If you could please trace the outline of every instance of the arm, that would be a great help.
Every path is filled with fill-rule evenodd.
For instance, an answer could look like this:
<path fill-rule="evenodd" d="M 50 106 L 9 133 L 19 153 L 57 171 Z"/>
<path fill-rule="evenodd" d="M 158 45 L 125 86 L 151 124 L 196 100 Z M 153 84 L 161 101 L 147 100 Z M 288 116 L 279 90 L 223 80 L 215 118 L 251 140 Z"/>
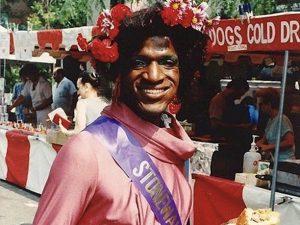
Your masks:
<path fill-rule="evenodd" d="M 252 124 L 250 123 L 241 123 L 237 124 L 231 123 L 227 123 L 215 118 L 211 118 L 210 120 L 211 122 L 211 126 L 214 128 L 222 127 L 227 128 L 239 128 L 248 129 L 252 127 Z"/>
<path fill-rule="evenodd" d="M 17 98 L 13 103 L 8 109 L 8 111 L 10 111 L 17 106 L 21 105 L 25 100 L 25 97 L 22 95 L 21 95 L 18 97 Z"/>
<path fill-rule="evenodd" d="M 60 224 L 69 225 L 76 225 L 79 221 L 82 214 L 83 214 L 95 192 L 96 187 L 96 183 L 98 179 L 97 166 L 97 160 L 92 150 L 92 145 L 95 143 L 90 136 L 84 135 L 80 135 L 73 139 L 72 139 L 61 149 L 53 163 L 47 182 L 43 191 L 33 223 L 35 225 L 56 225 Z"/>
<path fill-rule="evenodd" d="M 243 128 L 248 129 L 252 127 L 251 123 L 232 123 L 224 122 L 223 120 L 225 104 L 226 104 L 224 100 L 225 99 L 219 98 L 217 97 L 212 99 L 209 106 L 209 114 L 210 118 L 211 126 L 213 129 L 224 128 Z"/>
<path fill-rule="evenodd" d="M 294 136 L 292 132 L 287 132 L 282 138 L 279 145 L 280 150 L 283 150 L 291 148 L 294 144 Z M 275 150 L 276 145 L 274 144 L 268 144 L 268 142 L 266 141 L 259 143 L 261 141 L 258 141 L 257 144 L 261 151 L 264 151 L 269 152 Z"/>
<path fill-rule="evenodd" d="M 32 111 L 37 111 L 42 110 L 48 107 L 52 104 L 53 100 L 52 99 L 52 95 L 51 97 L 46 99 L 39 105 L 35 107 L 34 107 Z"/>

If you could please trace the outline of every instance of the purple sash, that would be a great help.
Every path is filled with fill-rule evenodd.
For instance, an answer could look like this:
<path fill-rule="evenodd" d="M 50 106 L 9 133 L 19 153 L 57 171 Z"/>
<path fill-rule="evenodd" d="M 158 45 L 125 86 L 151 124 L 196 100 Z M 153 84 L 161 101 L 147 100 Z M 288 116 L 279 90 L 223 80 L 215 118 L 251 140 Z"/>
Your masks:
<path fill-rule="evenodd" d="M 117 121 L 106 116 L 102 116 L 85 129 L 89 132 L 96 135 L 108 148 L 112 156 L 119 166 L 133 182 L 148 202 L 158 221 L 163 225 L 182 225 L 181 220 L 175 203 L 171 194 L 158 170 L 146 152 L 140 145 L 140 144 L 130 132 Z"/>

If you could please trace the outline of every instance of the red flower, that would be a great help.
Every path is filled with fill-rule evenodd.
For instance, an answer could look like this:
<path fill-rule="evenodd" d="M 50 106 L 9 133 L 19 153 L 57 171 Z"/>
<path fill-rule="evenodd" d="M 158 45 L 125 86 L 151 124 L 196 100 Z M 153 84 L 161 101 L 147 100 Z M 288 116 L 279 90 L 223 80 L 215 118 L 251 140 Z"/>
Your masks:
<path fill-rule="evenodd" d="M 118 26 L 114 26 L 114 28 L 109 30 L 108 32 L 108 36 L 110 39 L 114 39 L 118 34 L 119 33 L 119 29 Z"/>
<path fill-rule="evenodd" d="M 100 27 L 96 26 L 95 25 L 92 29 L 92 34 L 93 38 L 95 36 L 99 36 L 104 33 L 101 32 L 101 31 Z"/>
<path fill-rule="evenodd" d="M 77 37 L 77 41 L 79 46 L 82 50 L 87 51 L 88 49 L 88 44 L 87 39 L 83 37 L 81 33 L 79 33 Z"/>
<path fill-rule="evenodd" d="M 99 27 L 100 31 L 100 35 L 105 35 L 112 39 L 114 39 L 117 35 L 119 32 L 118 25 L 119 27 L 119 21 L 116 19 L 112 18 L 108 12 L 104 12 L 100 14 L 97 21 L 97 26 Z"/>
<path fill-rule="evenodd" d="M 178 10 L 176 10 L 170 7 L 166 7 L 162 9 L 161 13 L 162 19 L 163 19 L 165 24 L 172 26 L 180 24 L 179 23 L 179 17 L 180 11 Z"/>
<path fill-rule="evenodd" d="M 115 62 L 118 58 L 119 56 L 117 43 L 111 43 L 113 42 L 109 39 L 100 40 L 98 39 L 94 39 L 89 45 L 89 49 L 95 58 L 96 59 L 102 62 L 111 63 Z"/>
<path fill-rule="evenodd" d="M 132 14 L 132 13 L 129 7 L 123 4 L 118 4 L 114 6 L 111 10 L 111 17 L 119 23 L 127 16 L 131 16 Z"/>
<path fill-rule="evenodd" d="M 182 18 L 182 20 L 180 22 L 181 25 L 186 28 L 191 26 L 192 20 L 194 16 L 194 14 L 192 10 L 190 9 L 185 9 L 187 10 L 183 13 Z"/>

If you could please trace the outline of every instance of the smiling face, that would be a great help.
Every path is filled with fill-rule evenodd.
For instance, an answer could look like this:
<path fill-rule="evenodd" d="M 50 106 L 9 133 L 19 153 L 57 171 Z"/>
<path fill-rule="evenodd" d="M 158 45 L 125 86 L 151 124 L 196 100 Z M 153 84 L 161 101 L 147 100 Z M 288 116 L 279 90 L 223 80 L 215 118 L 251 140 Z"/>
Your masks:
<path fill-rule="evenodd" d="M 126 76 L 121 76 L 121 100 L 140 116 L 149 121 L 157 124 L 160 118 L 161 113 L 165 111 L 169 103 L 177 92 L 179 81 L 179 66 L 178 57 L 170 39 L 166 37 L 153 37 L 146 39 L 142 48 L 137 54 L 132 57 L 129 72 Z"/>

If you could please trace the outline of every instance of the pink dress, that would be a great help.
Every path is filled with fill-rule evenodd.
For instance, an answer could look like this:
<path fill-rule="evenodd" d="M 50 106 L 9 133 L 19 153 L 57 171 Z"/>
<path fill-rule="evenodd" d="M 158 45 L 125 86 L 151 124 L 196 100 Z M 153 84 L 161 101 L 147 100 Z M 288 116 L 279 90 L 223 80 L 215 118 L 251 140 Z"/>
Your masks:
<path fill-rule="evenodd" d="M 147 202 L 131 181 L 114 161 L 106 148 L 90 133 L 83 131 L 69 140 L 61 149 L 54 162 L 47 182 L 41 197 L 38 209 L 34 219 L 33 225 L 46 225 L 50 224 L 57 225 L 103 225 L 107 224 L 132 225 L 159 225 Z M 183 174 L 184 161 L 192 155 L 195 149 L 194 145 L 183 129 L 174 118 L 170 130 L 158 127 L 139 118 L 126 106 L 120 103 L 114 103 L 104 109 L 103 114 L 116 119 L 128 128 L 140 142 L 159 170 L 176 203 L 182 223 L 186 224 L 192 209 L 192 191 Z"/>

